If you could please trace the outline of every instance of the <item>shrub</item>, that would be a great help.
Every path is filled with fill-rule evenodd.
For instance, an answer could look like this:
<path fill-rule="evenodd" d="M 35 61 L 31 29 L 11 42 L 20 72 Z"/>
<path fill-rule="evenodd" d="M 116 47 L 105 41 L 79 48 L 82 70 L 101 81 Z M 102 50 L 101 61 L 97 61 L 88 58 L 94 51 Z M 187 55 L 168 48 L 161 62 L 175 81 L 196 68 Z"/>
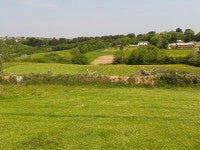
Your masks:
<path fill-rule="evenodd" d="M 53 51 L 56 51 L 67 50 L 75 47 L 75 44 L 60 44 L 58 45 L 53 47 Z"/>
<path fill-rule="evenodd" d="M 166 86 L 166 85 L 171 86 L 184 86 L 195 85 L 200 83 L 200 77 L 187 72 L 181 72 L 174 70 L 168 70 L 161 74 L 157 80 L 157 85 Z"/>
<path fill-rule="evenodd" d="M 72 57 L 72 63 L 74 64 L 87 65 L 89 63 L 88 59 L 84 54 L 80 53 L 81 54 L 77 54 Z"/>
<path fill-rule="evenodd" d="M 200 51 L 199 50 L 195 50 L 194 52 L 193 50 L 193 53 L 187 57 L 185 58 L 183 63 L 190 65 L 196 66 L 200 67 Z"/>
<path fill-rule="evenodd" d="M 58 59 L 59 63 L 68 64 L 72 63 L 71 62 L 71 59 L 68 57 L 63 57 L 62 56 L 58 57 Z"/>
<path fill-rule="evenodd" d="M 74 55 L 81 53 L 80 52 L 78 48 L 74 48 L 71 50 L 71 54 Z"/>
<path fill-rule="evenodd" d="M 123 57 L 120 55 L 115 55 L 114 58 L 113 63 L 114 65 L 119 64 L 123 64 L 124 60 L 123 62 Z"/>
<path fill-rule="evenodd" d="M 128 64 L 133 65 L 148 65 L 159 64 L 163 64 L 164 62 L 163 63 L 164 56 L 162 50 L 161 50 L 154 46 L 150 46 L 146 47 L 141 47 L 137 49 L 139 50 L 133 50 L 131 54 L 128 59 Z"/>

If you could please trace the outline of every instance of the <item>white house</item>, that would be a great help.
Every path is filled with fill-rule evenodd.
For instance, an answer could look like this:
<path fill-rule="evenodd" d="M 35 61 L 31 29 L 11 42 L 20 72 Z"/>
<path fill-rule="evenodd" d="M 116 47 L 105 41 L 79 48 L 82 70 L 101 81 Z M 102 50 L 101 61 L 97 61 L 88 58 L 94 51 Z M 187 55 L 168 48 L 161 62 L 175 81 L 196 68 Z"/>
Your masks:
<path fill-rule="evenodd" d="M 138 44 L 138 46 L 148 46 L 150 43 L 147 41 L 140 41 Z"/>

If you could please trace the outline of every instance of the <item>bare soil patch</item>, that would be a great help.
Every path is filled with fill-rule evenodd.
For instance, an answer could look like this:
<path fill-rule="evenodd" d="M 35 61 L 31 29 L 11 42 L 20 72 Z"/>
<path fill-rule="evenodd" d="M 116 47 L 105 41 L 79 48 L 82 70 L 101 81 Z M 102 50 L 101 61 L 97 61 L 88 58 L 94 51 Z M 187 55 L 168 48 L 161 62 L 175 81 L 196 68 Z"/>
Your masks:
<path fill-rule="evenodd" d="M 103 65 L 112 64 L 114 59 L 114 56 L 112 55 L 108 55 L 104 56 L 101 56 L 94 60 L 91 64 L 92 65 Z"/>

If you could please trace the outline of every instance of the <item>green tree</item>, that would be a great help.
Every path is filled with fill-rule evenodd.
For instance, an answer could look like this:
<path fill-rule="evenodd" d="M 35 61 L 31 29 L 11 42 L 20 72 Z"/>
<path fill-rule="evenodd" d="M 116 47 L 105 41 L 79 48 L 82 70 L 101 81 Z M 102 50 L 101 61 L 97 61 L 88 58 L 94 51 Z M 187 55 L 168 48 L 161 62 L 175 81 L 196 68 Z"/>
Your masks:
<path fill-rule="evenodd" d="M 79 54 L 73 55 L 72 60 L 72 62 L 73 64 L 86 65 L 88 64 L 88 59 L 84 54 L 80 53 Z"/>
<path fill-rule="evenodd" d="M 193 41 L 195 36 L 195 32 L 194 31 L 190 29 L 186 29 L 184 33 L 184 41 L 187 42 Z"/>
<path fill-rule="evenodd" d="M 195 35 L 195 41 L 200 41 L 200 31 L 199 33 Z"/>
<path fill-rule="evenodd" d="M 129 34 L 126 36 L 132 39 L 136 37 L 134 33 L 130 33 L 132 34 Z"/>
<path fill-rule="evenodd" d="M 26 45 L 36 47 L 41 47 L 43 45 L 43 41 L 39 39 L 33 38 L 28 38 L 26 41 Z"/>
<path fill-rule="evenodd" d="M 183 40 L 184 38 L 182 33 L 180 32 L 170 31 L 169 33 L 170 35 L 169 43 L 170 41 L 170 43 L 177 42 L 177 40 Z"/>
<path fill-rule="evenodd" d="M 120 38 L 115 41 L 116 45 L 119 45 L 124 47 L 125 46 L 131 44 L 132 41 L 131 38 L 127 37 L 122 37 L 124 38 Z"/>
<path fill-rule="evenodd" d="M 4 42 L 8 45 L 12 45 L 16 43 L 16 40 L 14 39 L 9 39 L 11 40 L 7 40 Z"/>
<path fill-rule="evenodd" d="M 181 28 L 177 28 L 176 31 L 177 32 L 183 33 L 182 29 Z"/>
<path fill-rule="evenodd" d="M 145 65 L 158 64 L 162 64 L 163 62 L 164 56 L 161 50 L 154 46 L 149 46 L 147 47 L 141 47 L 137 50 L 133 50 L 131 54 L 128 59 L 128 64 L 133 65 Z"/>
<path fill-rule="evenodd" d="M 162 41 L 163 43 L 162 36 L 158 34 L 156 34 L 150 39 L 150 43 L 153 45 L 157 46 L 158 48 L 162 48 L 163 44 Z"/>
<path fill-rule="evenodd" d="M 84 54 L 85 52 L 86 54 L 89 50 L 89 48 L 87 44 L 82 44 L 78 46 L 79 51 Z"/>
<path fill-rule="evenodd" d="M 78 48 L 73 48 L 71 51 L 72 56 L 73 55 L 80 54 L 80 52 Z"/>

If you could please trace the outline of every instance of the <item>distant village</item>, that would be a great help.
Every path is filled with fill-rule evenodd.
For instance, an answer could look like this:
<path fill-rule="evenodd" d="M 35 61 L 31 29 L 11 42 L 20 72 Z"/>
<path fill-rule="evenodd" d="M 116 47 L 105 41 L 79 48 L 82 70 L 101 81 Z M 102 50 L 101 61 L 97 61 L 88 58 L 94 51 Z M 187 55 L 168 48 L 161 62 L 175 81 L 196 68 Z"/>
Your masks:
<path fill-rule="evenodd" d="M 12 40 L 13 39 L 17 42 L 19 42 L 21 40 L 27 40 L 25 39 L 29 38 L 42 39 L 40 40 L 45 39 L 53 39 L 51 38 L 36 37 L 12 37 L 6 36 L 4 37 L 0 37 L 0 40 L 4 40 L 2 41 L 8 40 Z"/>

